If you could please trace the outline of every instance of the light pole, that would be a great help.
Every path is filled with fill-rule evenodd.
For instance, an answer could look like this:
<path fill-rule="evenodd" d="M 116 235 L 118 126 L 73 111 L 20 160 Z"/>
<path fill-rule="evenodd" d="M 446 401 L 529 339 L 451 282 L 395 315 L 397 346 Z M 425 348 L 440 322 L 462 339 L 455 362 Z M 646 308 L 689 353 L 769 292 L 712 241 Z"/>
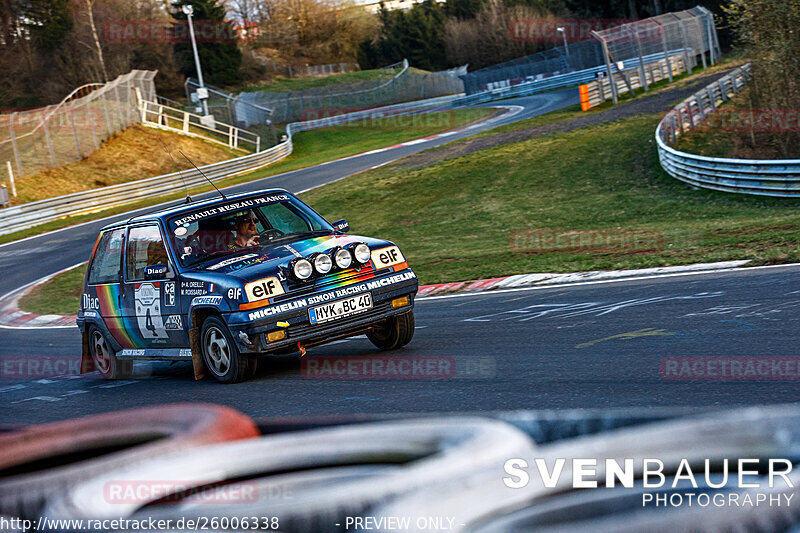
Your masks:
<path fill-rule="evenodd" d="M 567 58 L 569 55 L 568 43 L 566 37 L 566 32 L 564 27 L 557 27 L 557 32 L 561 33 L 562 35 Z"/>
<path fill-rule="evenodd" d="M 187 15 L 190 38 L 192 46 L 194 59 L 197 73 L 199 86 L 198 93 L 198 98 L 202 105 L 204 116 L 208 116 L 207 96 L 207 92 L 204 86 L 204 82 L 193 28 L 193 23 L 192 19 L 193 9 L 193 5 L 184 5 L 182 8 L 183 13 Z"/>

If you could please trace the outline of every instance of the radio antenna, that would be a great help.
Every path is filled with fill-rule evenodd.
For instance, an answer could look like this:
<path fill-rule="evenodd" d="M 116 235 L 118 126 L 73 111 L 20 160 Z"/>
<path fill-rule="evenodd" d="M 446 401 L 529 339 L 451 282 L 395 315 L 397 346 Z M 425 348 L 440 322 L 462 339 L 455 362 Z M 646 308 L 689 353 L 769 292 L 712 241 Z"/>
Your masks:
<path fill-rule="evenodd" d="M 227 201 L 227 198 L 205 174 L 181 151 L 179 149 L 179 153 L 199 172 L 212 186 L 220 195 L 223 199 Z"/>
<path fill-rule="evenodd" d="M 183 183 L 186 194 L 186 203 L 192 202 L 187 185 L 185 179 L 177 162 L 171 152 L 166 145 L 160 135 L 156 134 L 156 136 L 161 144 L 166 153 L 170 156 L 180 176 Z"/>

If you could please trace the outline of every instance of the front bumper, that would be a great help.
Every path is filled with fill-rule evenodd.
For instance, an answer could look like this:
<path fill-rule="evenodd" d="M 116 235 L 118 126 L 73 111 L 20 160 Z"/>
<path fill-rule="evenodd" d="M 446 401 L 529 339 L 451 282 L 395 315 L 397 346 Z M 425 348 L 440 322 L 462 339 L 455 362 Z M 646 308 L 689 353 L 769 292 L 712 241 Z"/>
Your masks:
<path fill-rule="evenodd" d="M 413 309 L 414 298 L 418 289 L 418 281 L 411 268 L 400 272 L 378 277 L 339 289 L 324 291 L 314 295 L 278 302 L 271 306 L 252 311 L 237 312 L 225 314 L 229 328 L 240 352 L 253 354 L 285 351 L 301 343 L 306 347 L 362 333 L 378 322 L 392 316 L 404 313 Z M 339 318 L 323 324 L 310 324 L 308 310 L 313 307 L 357 295 L 366 292 L 372 293 L 373 306 L 370 310 L 353 315 Z M 280 329 L 285 329 L 286 337 L 280 341 L 268 342 L 266 334 Z M 409 305 L 392 308 L 391 300 L 404 296 L 409 296 Z M 288 327 L 277 326 L 279 322 L 289 323 Z"/>

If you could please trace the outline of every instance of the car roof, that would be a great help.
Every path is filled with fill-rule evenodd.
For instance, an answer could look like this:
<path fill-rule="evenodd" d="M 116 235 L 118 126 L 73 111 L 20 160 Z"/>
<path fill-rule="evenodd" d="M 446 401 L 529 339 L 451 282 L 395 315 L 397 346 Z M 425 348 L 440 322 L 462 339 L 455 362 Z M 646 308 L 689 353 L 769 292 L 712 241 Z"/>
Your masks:
<path fill-rule="evenodd" d="M 155 221 L 181 214 L 195 211 L 199 209 L 232 202 L 249 197 L 278 193 L 291 193 L 285 189 L 281 188 L 271 188 L 232 195 L 226 195 L 226 199 L 216 196 L 205 200 L 193 201 L 189 203 L 185 203 L 175 204 L 155 210 L 151 212 L 135 216 L 129 219 L 112 223 L 107 225 L 100 230 L 103 231 L 110 229 L 143 222 Z"/>

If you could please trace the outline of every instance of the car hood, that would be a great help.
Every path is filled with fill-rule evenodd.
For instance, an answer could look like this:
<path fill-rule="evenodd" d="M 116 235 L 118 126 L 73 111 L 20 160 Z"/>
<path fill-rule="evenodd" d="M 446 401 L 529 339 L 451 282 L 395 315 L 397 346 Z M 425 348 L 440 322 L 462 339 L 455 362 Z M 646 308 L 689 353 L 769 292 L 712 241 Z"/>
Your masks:
<path fill-rule="evenodd" d="M 242 251 L 239 255 L 225 257 L 213 262 L 208 263 L 195 271 L 222 274 L 236 278 L 246 282 L 259 279 L 276 273 L 280 267 L 285 266 L 293 259 L 299 256 L 306 257 L 318 252 L 325 252 L 337 246 L 343 246 L 355 242 L 362 242 L 366 244 L 372 249 L 394 245 L 390 241 L 354 235 L 327 235 L 320 237 L 314 237 L 297 241 L 276 244 Z"/>

